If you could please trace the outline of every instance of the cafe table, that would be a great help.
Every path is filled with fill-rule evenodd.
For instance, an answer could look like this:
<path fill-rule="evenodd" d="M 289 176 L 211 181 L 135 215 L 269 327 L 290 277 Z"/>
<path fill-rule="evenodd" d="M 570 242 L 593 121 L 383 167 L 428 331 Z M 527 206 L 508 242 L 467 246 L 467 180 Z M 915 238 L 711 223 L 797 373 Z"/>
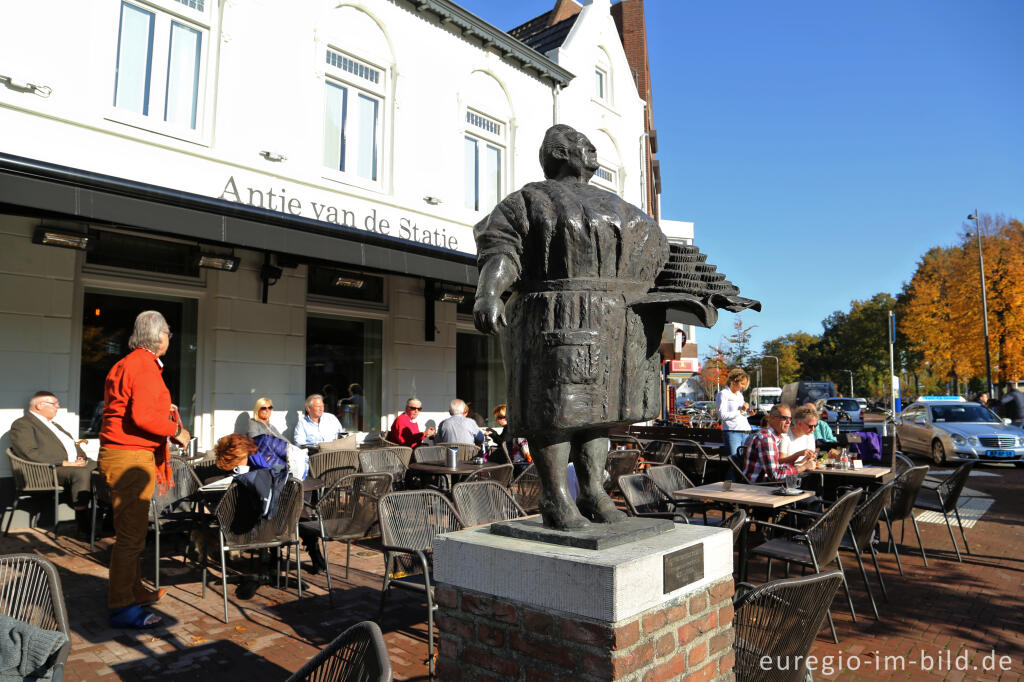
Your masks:
<path fill-rule="evenodd" d="M 411 462 L 407 468 L 409 472 L 414 472 L 440 478 L 452 483 L 456 482 L 472 474 L 496 465 L 480 464 L 459 461 L 454 469 L 443 464 L 426 462 Z M 450 485 L 446 488 L 450 490 Z"/>
<path fill-rule="evenodd" d="M 673 491 L 673 496 L 677 499 L 685 498 L 714 501 L 739 507 L 750 508 L 778 509 L 815 496 L 814 491 L 803 491 L 797 494 L 785 495 L 776 492 L 782 486 L 765 486 L 749 484 L 731 483 L 730 490 L 724 490 L 723 485 L 730 482 L 717 482 L 700 486 Z M 747 527 L 745 527 L 740 535 L 739 559 L 740 571 L 740 580 L 745 580 L 748 549 Z"/>
<path fill-rule="evenodd" d="M 862 487 L 868 490 L 872 490 L 876 487 L 893 479 L 895 474 L 890 467 L 869 465 L 858 469 L 842 469 L 819 466 L 804 475 L 810 476 L 817 473 L 819 484 L 817 488 L 823 498 L 831 500 L 837 498 L 837 489 L 842 486 L 849 486 Z"/>

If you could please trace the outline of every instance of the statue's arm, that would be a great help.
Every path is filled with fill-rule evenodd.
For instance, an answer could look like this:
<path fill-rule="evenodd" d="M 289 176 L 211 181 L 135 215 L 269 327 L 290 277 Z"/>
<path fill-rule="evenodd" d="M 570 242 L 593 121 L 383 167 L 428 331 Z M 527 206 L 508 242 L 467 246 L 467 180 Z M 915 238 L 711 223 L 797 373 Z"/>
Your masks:
<path fill-rule="evenodd" d="M 483 333 L 494 334 L 507 324 L 504 313 L 504 304 L 500 298 L 517 280 L 517 271 L 510 258 L 501 254 L 495 254 L 486 260 L 480 268 L 474 307 L 474 320 L 476 328 Z"/>

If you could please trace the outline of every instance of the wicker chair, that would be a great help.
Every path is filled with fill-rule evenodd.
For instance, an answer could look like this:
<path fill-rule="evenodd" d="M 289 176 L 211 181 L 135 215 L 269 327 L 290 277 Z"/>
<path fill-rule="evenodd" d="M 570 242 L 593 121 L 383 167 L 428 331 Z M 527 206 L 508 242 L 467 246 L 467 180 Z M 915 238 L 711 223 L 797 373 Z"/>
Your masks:
<path fill-rule="evenodd" d="M 674 445 L 671 441 L 659 440 L 655 440 L 648 443 L 643 450 L 643 458 L 649 465 L 660 464 L 670 464 L 672 455 L 675 449 Z"/>
<path fill-rule="evenodd" d="M 324 472 L 332 469 L 345 468 L 350 468 L 354 471 L 358 469 L 360 465 L 359 457 L 360 451 L 351 449 L 322 451 L 309 456 L 310 476 L 321 479 Z"/>
<path fill-rule="evenodd" d="M 91 480 L 92 499 L 91 510 L 90 539 L 90 552 L 95 551 L 95 539 L 97 528 L 97 520 L 99 508 L 102 507 L 107 510 L 112 510 L 113 506 L 111 495 L 105 478 L 101 472 L 97 469 L 93 473 Z"/>
<path fill-rule="evenodd" d="M 527 516 L 525 511 L 521 508 L 508 488 L 495 481 L 468 481 L 454 485 L 452 495 L 455 506 L 466 526 L 475 526 Z"/>
<path fill-rule="evenodd" d="M 618 485 L 619 478 L 633 473 L 640 455 L 640 450 L 614 450 L 609 452 L 605 467 L 609 477 L 604 486 L 606 490 L 613 491 Z"/>
<path fill-rule="evenodd" d="M 512 464 L 496 464 L 494 465 L 484 466 L 467 476 L 464 482 L 493 481 L 508 489 L 512 481 L 513 472 L 514 468 Z"/>
<path fill-rule="evenodd" d="M 768 558 L 767 577 L 771 580 L 771 560 L 776 559 L 808 567 L 819 573 L 833 561 L 837 562 L 839 570 L 844 570 L 838 549 L 843 535 L 847 530 L 857 502 L 861 495 L 860 488 L 844 494 L 837 502 L 821 515 L 793 510 L 787 510 L 791 514 L 803 513 L 818 517 L 806 531 L 756 519 L 751 522 L 759 527 L 771 528 L 792 534 L 790 538 L 774 538 L 754 548 L 750 552 Z M 844 574 L 842 579 L 853 619 L 856 623 L 856 615 L 848 585 Z M 827 615 L 834 642 L 838 644 L 838 639 L 830 611 Z"/>
<path fill-rule="evenodd" d="M 399 489 L 404 486 L 405 477 L 412 452 L 411 448 L 394 447 L 396 448 L 383 448 L 363 450 L 359 451 L 360 470 L 365 473 L 388 473 L 392 475 L 393 481 L 392 488 Z"/>
<path fill-rule="evenodd" d="M 959 466 L 953 473 L 932 487 L 925 481 L 914 503 L 914 508 L 931 511 L 942 512 L 958 561 L 962 562 L 962 558 L 947 514 L 951 512 L 955 514 L 965 546 L 966 553 L 971 554 L 969 548 L 964 529 L 957 507 L 958 501 L 969 476 L 970 472 L 974 465 L 974 461 L 968 461 Z"/>
<path fill-rule="evenodd" d="M 904 575 L 898 547 L 894 540 L 892 522 L 901 521 L 901 537 L 900 544 L 902 544 L 905 536 L 905 522 L 907 518 L 911 519 L 919 544 L 924 565 L 928 566 L 927 558 L 916 519 L 913 515 L 913 509 L 925 478 L 929 470 L 929 466 L 919 466 L 907 470 L 900 474 L 892 481 L 893 485 L 890 504 L 883 512 L 888 531 L 890 549 L 894 552 L 900 574 Z"/>
<path fill-rule="evenodd" d="M 61 632 L 68 638 L 53 659 L 50 678 L 55 682 L 62 681 L 64 669 L 71 647 L 69 622 L 59 574 L 51 562 L 35 554 L 11 554 L 0 556 L 0 614 L 41 629 Z"/>
<path fill-rule="evenodd" d="M 200 502 L 197 497 L 200 483 L 192 468 L 183 460 L 171 458 L 170 462 L 174 485 L 166 490 L 162 495 L 158 494 L 159 485 L 151 501 L 150 520 L 154 529 L 154 580 L 156 589 L 160 589 L 161 534 L 186 534 L 205 525 L 200 513 Z"/>
<path fill-rule="evenodd" d="M 457 443 L 441 443 L 439 442 L 434 444 L 434 447 L 442 447 L 446 453 L 448 448 L 453 447 L 458 448 L 458 462 L 468 462 L 479 455 L 481 448 L 475 444 Z"/>
<path fill-rule="evenodd" d="M 675 441 L 676 449 L 671 458 L 671 463 L 684 472 L 687 477 L 697 485 L 702 485 L 710 481 L 709 468 L 714 471 L 711 465 L 714 460 L 701 444 L 692 440 L 685 439 Z"/>
<path fill-rule="evenodd" d="M 16 456 L 11 448 L 7 448 L 6 452 L 10 461 L 14 480 L 15 494 L 5 513 L 9 510 L 8 520 L 3 535 L 8 535 L 11 523 L 18 508 L 19 503 L 33 496 L 42 495 L 53 495 L 54 522 L 53 535 L 56 541 L 59 512 L 59 497 L 64 487 L 57 481 L 56 466 L 52 464 L 33 462 Z"/>
<path fill-rule="evenodd" d="M 694 487 L 692 481 L 677 467 L 670 464 L 649 467 L 646 472 L 658 487 L 670 497 L 674 499 L 673 495 L 674 491 Z M 709 505 L 695 500 L 691 501 L 676 501 L 677 508 L 685 508 L 687 514 L 700 513 L 706 526 L 708 522 L 706 513 Z"/>
<path fill-rule="evenodd" d="M 659 487 L 655 483 L 653 479 L 646 474 L 632 474 L 619 477 L 618 484 L 626 503 L 631 516 L 669 519 L 680 523 L 690 523 L 685 510 L 677 507 L 675 501 Z"/>
<path fill-rule="evenodd" d="M 386 646 L 380 628 L 371 621 L 363 621 L 350 627 L 343 632 L 300 669 L 288 678 L 287 682 L 392 682 L 392 670 Z"/>
<path fill-rule="evenodd" d="M 428 667 L 430 678 L 434 675 L 434 636 L 433 619 L 435 607 L 430 576 L 432 565 L 432 547 L 435 537 L 440 534 L 461 529 L 465 526 L 457 511 L 444 495 L 435 491 L 422 490 L 387 493 L 378 503 L 378 507 L 382 536 L 382 546 L 385 556 L 385 571 L 381 594 L 380 609 L 377 621 L 381 623 L 387 597 L 392 586 L 425 593 L 428 611 Z"/>
<path fill-rule="evenodd" d="M 298 554 L 298 519 L 302 508 L 303 494 L 301 482 L 289 477 L 283 488 L 272 519 L 260 518 L 250 530 L 232 529 L 240 501 L 241 489 L 236 481 L 231 484 L 215 511 L 219 532 L 224 615 L 224 622 L 228 622 L 227 576 L 226 553 L 232 550 L 249 550 L 287 546 L 285 574 L 290 571 L 290 550 L 292 545 L 296 545 L 296 570 L 298 582 L 298 597 L 302 597 L 302 586 L 301 569 Z M 208 563 L 204 555 L 202 577 L 202 593 L 205 598 Z M 279 580 L 280 574 L 278 569 L 277 574 Z"/>
<path fill-rule="evenodd" d="M 539 508 L 540 483 L 535 464 L 530 464 L 519 476 L 514 479 L 510 485 L 510 489 L 519 505 L 528 513 L 536 513 Z"/>
<path fill-rule="evenodd" d="M 420 446 L 414 450 L 413 457 L 416 463 L 442 464 L 446 464 L 446 448 L 438 445 L 432 446 Z"/>
<path fill-rule="evenodd" d="M 877 525 L 883 510 L 891 498 L 893 483 L 890 481 L 872 492 L 863 503 L 857 506 L 849 522 L 849 528 L 841 540 L 840 549 L 855 553 L 866 590 L 871 602 L 875 620 L 880 619 L 876 602 L 870 586 L 867 573 L 863 561 L 862 554 L 867 548 L 871 552 L 877 577 L 883 593 L 883 597 L 888 601 L 887 593 L 878 562 L 877 552 L 871 541 L 872 535 Z"/>
<path fill-rule="evenodd" d="M 747 514 L 745 510 L 739 509 L 723 519 L 721 523 L 721 527 L 731 529 L 733 534 L 733 542 L 735 547 L 744 529 L 747 519 Z"/>
<path fill-rule="evenodd" d="M 802 682 L 811 677 L 807 668 L 807 656 L 840 584 L 844 581 L 842 570 L 833 570 L 804 577 L 779 580 L 755 587 L 741 582 L 737 587 L 737 596 L 734 602 L 735 656 L 735 673 L 737 679 L 753 682 Z M 773 664 L 766 669 L 762 664 L 762 657 L 769 657 Z"/>
<path fill-rule="evenodd" d="M 215 454 L 209 453 L 205 457 L 193 461 L 189 463 L 200 483 L 205 483 L 209 479 L 216 477 L 223 477 L 228 474 L 217 467 Z"/>
<path fill-rule="evenodd" d="M 377 506 L 379 499 L 391 489 L 392 480 L 388 473 L 367 474 L 350 474 L 334 483 L 322 496 L 316 505 L 317 520 L 299 522 L 300 527 L 315 533 L 323 544 L 323 555 L 327 557 L 327 541 L 344 541 L 346 545 L 346 566 L 345 579 L 349 577 L 351 542 L 364 537 L 378 520 Z M 327 560 L 327 584 L 329 597 L 333 606 L 333 597 L 330 564 Z"/>

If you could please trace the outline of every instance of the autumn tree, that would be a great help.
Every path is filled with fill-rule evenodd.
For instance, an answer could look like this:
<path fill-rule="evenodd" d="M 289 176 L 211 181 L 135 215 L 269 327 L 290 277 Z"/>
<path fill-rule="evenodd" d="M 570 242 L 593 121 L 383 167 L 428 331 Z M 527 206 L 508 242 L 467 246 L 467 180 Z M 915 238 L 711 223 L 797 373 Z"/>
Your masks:
<path fill-rule="evenodd" d="M 801 331 L 789 334 L 764 342 L 762 355 L 778 357 L 778 370 L 779 376 L 775 377 L 777 387 L 781 387 L 788 383 L 800 380 L 803 376 L 802 367 L 798 356 L 818 341 L 820 337 Z M 774 364 L 769 360 L 764 364 L 769 365 Z"/>

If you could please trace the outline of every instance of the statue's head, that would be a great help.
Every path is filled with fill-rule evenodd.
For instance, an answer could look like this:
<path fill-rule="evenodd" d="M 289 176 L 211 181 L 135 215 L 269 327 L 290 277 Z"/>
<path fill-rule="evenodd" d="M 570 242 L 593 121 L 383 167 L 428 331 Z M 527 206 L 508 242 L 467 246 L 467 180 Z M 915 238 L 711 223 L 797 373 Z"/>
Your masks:
<path fill-rule="evenodd" d="M 573 177 L 585 182 L 589 181 L 598 168 L 596 149 L 587 137 L 570 126 L 563 124 L 556 124 L 547 130 L 540 149 L 540 161 L 546 178 Z"/>

